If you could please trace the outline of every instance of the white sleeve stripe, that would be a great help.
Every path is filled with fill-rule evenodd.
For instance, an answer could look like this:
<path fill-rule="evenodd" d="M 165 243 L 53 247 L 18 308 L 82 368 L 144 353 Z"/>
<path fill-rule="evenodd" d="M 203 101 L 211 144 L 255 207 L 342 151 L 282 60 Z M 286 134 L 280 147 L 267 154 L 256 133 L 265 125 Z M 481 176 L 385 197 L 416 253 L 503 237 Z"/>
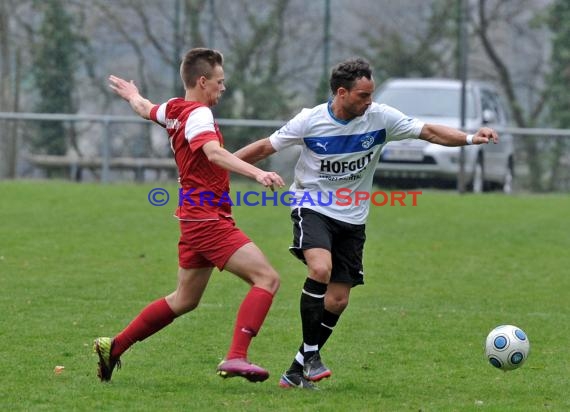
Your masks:
<path fill-rule="evenodd" d="M 164 103 L 159 106 L 159 107 L 156 114 L 157 121 L 161 124 L 165 126 L 166 124 L 166 109 L 167 103 Z"/>
<path fill-rule="evenodd" d="M 214 132 L 215 134 L 215 129 L 210 128 L 206 125 L 204 125 L 200 127 L 195 127 L 197 126 L 191 127 L 187 122 L 186 125 L 185 136 L 188 141 L 204 132 Z"/>
<path fill-rule="evenodd" d="M 190 113 L 186 121 L 185 130 L 185 138 L 189 141 L 196 136 L 205 132 L 211 132 L 216 133 L 213 116 L 211 110 L 206 107 L 199 107 Z"/>

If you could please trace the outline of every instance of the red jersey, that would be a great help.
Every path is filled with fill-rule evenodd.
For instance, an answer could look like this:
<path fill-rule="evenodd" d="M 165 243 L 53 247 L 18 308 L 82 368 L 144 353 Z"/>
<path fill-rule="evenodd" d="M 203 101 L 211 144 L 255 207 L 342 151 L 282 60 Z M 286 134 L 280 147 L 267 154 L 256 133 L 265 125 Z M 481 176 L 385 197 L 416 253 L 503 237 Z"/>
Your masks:
<path fill-rule="evenodd" d="M 176 212 L 176 217 L 181 220 L 216 220 L 222 217 L 231 217 L 231 206 L 229 194 L 229 172 L 209 161 L 202 149 L 203 145 L 210 141 L 218 141 L 223 148 L 223 137 L 209 107 L 201 103 L 185 100 L 181 98 L 173 98 L 167 102 L 153 107 L 150 114 L 150 119 L 166 128 L 179 172 L 180 191 L 179 200 L 179 206 Z"/>

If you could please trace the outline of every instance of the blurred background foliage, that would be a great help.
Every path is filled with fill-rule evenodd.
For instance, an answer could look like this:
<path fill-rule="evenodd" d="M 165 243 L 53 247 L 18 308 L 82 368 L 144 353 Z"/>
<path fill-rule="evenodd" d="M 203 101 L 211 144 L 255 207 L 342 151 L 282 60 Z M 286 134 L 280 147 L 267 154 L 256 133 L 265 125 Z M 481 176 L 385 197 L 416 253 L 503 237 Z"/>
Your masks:
<path fill-rule="evenodd" d="M 135 81 L 143 95 L 157 103 L 183 93 L 178 71 L 180 58 L 187 49 L 200 46 L 216 48 L 224 53 L 227 91 L 214 113 L 218 118 L 287 119 L 305 107 L 321 102 L 329 97 L 328 76 L 335 62 L 359 54 L 373 63 L 377 85 L 389 77 L 458 77 L 459 0 L 261 0 L 113 0 L 0 0 L 0 112 L 130 114 L 129 107 L 112 95 L 107 86 L 107 76 L 112 73 Z M 506 96 L 514 127 L 570 127 L 570 99 L 567 89 L 570 78 L 570 3 L 566 0 L 467 0 L 468 77 L 495 82 Z M 6 122 L 0 129 L 0 178 L 14 174 L 13 153 L 21 149 L 48 154 L 63 154 L 72 151 L 79 156 L 94 150 L 88 137 L 94 127 L 58 122 L 38 122 L 35 127 L 23 127 L 15 122 Z M 568 148 L 568 139 L 553 139 L 546 145 L 538 136 L 523 139 L 529 166 L 537 177 L 532 183 L 533 190 L 554 190 L 556 179 L 542 180 L 544 168 L 554 171 L 549 176 L 555 175 Z M 151 125 L 131 125 L 123 140 L 119 138 L 113 149 L 115 154 L 134 157 L 167 156 L 167 145 L 153 145 Z M 264 136 L 266 130 L 228 127 L 223 130 L 230 147 Z M 546 162 L 536 154 L 545 150 L 551 154 Z M 19 136 L 30 147 L 16 148 Z M 139 137 L 135 143 L 126 137 L 134 133 Z"/>

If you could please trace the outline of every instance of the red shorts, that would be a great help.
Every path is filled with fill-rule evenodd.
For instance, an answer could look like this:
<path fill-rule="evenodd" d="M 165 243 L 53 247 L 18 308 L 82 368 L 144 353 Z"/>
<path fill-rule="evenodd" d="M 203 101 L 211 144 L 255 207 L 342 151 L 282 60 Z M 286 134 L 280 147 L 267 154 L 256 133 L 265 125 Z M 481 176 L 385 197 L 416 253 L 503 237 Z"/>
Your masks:
<path fill-rule="evenodd" d="M 230 218 L 220 218 L 220 220 L 196 221 L 180 221 L 181 236 L 178 245 L 179 266 L 186 269 L 209 267 L 216 266 L 221 271 L 231 256 L 240 248 L 251 241 L 240 229 L 236 227 L 234 220 Z"/>

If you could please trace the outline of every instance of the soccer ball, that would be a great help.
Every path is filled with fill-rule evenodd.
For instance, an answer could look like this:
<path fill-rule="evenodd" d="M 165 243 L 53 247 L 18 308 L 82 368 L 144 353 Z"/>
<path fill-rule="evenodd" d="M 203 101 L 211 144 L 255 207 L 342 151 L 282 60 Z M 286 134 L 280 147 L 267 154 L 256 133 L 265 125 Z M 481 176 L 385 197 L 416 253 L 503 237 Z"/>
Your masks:
<path fill-rule="evenodd" d="M 530 347 L 529 341 L 527 336 L 523 330 L 513 325 L 502 325 L 493 329 L 487 336 L 485 347 L 485 354 L 492 366 L 505 371 L 516 369 L 523 365 L 528 356 Z"/>

